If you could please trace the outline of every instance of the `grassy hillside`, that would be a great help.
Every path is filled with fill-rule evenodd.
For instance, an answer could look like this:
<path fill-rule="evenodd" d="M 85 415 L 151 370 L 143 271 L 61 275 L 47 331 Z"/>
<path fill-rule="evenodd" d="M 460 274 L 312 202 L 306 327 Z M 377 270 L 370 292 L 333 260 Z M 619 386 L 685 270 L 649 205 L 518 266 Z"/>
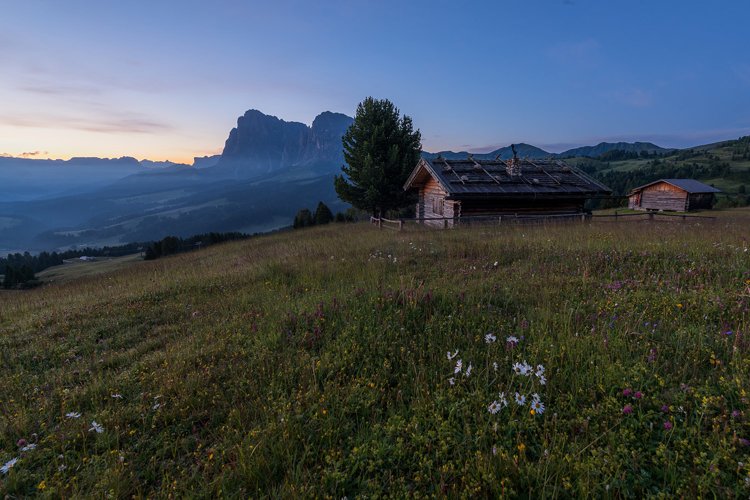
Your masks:
<path fill-rule="evenodd" d="M 606 161 L 606 159 L 574 158 L 567 161 L 583 169 L 613 189 L 616 195 L 625 195 L 633 188 L 661 178 L 693 178 L 721 189 L 725 193 L 718 196 L 720 207 L 750 205 L 750 136 L 734 140 L 677 151 L 671 154 L 654 158 L 640 158 L 617 161 Z"/>
<path fill-rule="evenodd" d="M 221 245 L 23 292 L 0 294 L 0 466 L 19 458 L 0 478 L 0 496 L 238 496 L 460 495 L 587 496 L 703 495 L 737 497 L 750 493 L 750 352 L 748 310 L 750 303 L 750 211 L 737 211 L 729 216 L 693 224 L 630 222 L 424 231 L 380 232 L 365 224 L 323 227 Z M 543 407 L 530 411 L 534 393 Z"/>

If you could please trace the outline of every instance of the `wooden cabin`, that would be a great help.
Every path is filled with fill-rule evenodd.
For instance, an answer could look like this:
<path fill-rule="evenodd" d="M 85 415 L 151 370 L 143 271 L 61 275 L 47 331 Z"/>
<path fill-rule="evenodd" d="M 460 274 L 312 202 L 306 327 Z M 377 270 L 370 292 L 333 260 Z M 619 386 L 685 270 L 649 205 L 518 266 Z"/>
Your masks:
<path fill-rule="evenodd" d="M 677 211 L 682 212 L 699 209 L 710 209 L 713 204 L 715 193 L 722 191 L 693 179 L 662 179 L 633 189 L 628 196 L 629 200 L 628 205 L 630 209 L 641 210 L 668 211 Z"/>
<path fill-rule="evenodd" d="M 426 224 L 438 227 L 450 227 L 464 219 L 468 221 L 506 215 L 571 215 L 584 213 L 584 203 L 588 197 L 611 195 L 611 190 L 575 168 L 559 160 L 499 159 L 475 159 L 470 155 L 464 159 L 446 159 L 439 156 L 433 159 L 421 159 L 406 182 L 404 189 L 418 191 L 416 218 Z"/>

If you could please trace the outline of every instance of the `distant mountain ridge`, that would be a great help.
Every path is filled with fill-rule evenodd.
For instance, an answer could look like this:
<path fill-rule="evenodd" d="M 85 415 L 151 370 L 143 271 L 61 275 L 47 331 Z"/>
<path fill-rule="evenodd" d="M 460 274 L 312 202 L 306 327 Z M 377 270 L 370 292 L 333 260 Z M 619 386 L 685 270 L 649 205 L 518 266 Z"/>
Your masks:
<path fill-rule="evenodd" d="M 613 150 L 640 153 L 644 151 L 651 153 L 664 153 L 676 150 L 661 147 L 649 142 L 620 142 L 614 143 L 602 142 L 594 146 L 586 146 L 570 149 L 560 153 L 551 153 L 532 145 L 521 143 L 515 145 L 519 157 L 533 159 L 587 157 L 595 158 Z M 466 158 L 469 154 L 478 159 L 508 159 L 512 157 L 512 151 L 510 145 L 487 153 L 478 153 L 443 151 L 437 153 L 423 152 L 422 156 L 429 159 L 433 159 L 439 156 L 448 159 L 455 159 Z"/>

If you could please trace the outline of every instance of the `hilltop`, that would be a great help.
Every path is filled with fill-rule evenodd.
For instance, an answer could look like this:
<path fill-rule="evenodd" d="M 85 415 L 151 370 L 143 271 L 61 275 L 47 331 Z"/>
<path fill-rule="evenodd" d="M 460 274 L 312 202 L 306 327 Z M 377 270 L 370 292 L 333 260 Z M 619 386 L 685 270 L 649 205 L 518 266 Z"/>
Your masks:
<path fill-rule="evenodd" d="M 155 261 L 126 263 L 125 269 L 67 280 L 27 292 L 0 293 L 0 400 L 0 466 L 18 458 L 0 478 L 0 496 L 26 496 L 41 492 L 54 496 L 280 496 L 287 497 L 383 495 L 638 497 L 650 495 L 735 497 L 746 495 L 750 462 L 750 423 L 745 381 L 750 378 L 747 308 L 750 304 L 750 254 L 746 240 L 750 212 L 719 212 L 720 218 L 691 224 L 603 223 L 426 231 L 409 226 L 405 232 L 379 231 L 366 224 L 328 226 L 255 238 Z"/>

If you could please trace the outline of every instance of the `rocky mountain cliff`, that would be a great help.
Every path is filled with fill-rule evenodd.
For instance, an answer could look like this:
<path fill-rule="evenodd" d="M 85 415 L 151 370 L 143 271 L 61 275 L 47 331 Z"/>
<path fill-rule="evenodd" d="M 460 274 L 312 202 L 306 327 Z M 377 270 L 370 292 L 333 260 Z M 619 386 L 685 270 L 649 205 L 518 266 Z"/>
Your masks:
<path fill-rule="evenodd" d="M 339 113 L 325 112 L 316 117 L 311 127 L 301 123 L 284 121 L 274 116 L 267 115 L 257 110 L 251 109 L 238 119 L 237 126 L 231 130 L 220 159 L 217 165 L 217 171 L 238 178 L 245 178 L 277 171 L 283 168 L 308 165 L 328 166 L 331 170 L 340 168 L 343 161 L 341 138 L 353 121 L 351 117 Z"/>

